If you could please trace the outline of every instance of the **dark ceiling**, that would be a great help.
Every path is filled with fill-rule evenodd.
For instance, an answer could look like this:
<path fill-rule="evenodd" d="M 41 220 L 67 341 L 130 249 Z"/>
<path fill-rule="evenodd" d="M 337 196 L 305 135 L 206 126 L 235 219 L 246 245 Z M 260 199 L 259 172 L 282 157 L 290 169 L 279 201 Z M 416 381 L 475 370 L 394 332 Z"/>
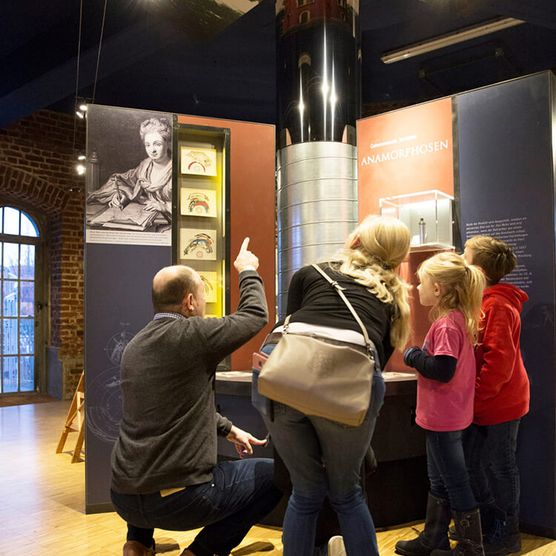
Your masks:
<path fill-rule="evenodd" d="M 83 5 L 78 96 L 102 104 L 268 122 L 275 122 L 275 0 L 235 0 L 255 6 L 232 24 L 206 11 L 216 0 L 106 0 L 107 6 L 98 74 L 95 79 L 105 0 L 84 0 Z M 362 54 L 362 98 L 366 114 L 384 103 L 402 105 L 415 103 L 546 69 L 556 69 L 556 0 L 360 0 Z M 75 105 L 80 13 L 80 0 L 0 0 L 0 128 L 43 108 L 72 112 Z M 386 66 L 379 58 L 385 52 L 499 17 L 510 17 L 525 20 L 525 24 Z"/>

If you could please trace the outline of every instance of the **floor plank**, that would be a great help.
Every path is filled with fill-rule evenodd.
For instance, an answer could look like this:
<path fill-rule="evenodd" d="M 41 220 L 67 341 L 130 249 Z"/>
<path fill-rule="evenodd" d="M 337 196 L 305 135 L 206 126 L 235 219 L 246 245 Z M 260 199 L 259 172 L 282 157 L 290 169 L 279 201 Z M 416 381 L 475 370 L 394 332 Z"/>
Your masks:
<path fill-rule="evenodd" d="M 74 432 L 69 436 L 64 454 L 54 454 L 70 402 L 52 402 L 38 404 L 0 407 L 0 524 L 1 530 L 0 556 L 53 554 L 59 556 L 79 554 L 113 556 L 120 556 L 125 536 L 125 523 L 114 513 L 84 514 L 84 463 L 71 463 L 71 449 L 75 441 Z M 234 556 L 277 556 L 282 554 L 281 532 L 278 528 L 254 527 L 242 544 L 234 552 Z M 421 522 L 378 532 L 378 537 L 381 556 L 393 556 L 396 540 L 411 538 L 423 527 Z M 156 539 L 160 548 L 168 548 L 167 556 L 177 556 L 194 538 L 196 531 L 180 533 L 156 530 Z M 556 556 L 556 541 L 524 535 L 522 554 L 538 556 Z"/>

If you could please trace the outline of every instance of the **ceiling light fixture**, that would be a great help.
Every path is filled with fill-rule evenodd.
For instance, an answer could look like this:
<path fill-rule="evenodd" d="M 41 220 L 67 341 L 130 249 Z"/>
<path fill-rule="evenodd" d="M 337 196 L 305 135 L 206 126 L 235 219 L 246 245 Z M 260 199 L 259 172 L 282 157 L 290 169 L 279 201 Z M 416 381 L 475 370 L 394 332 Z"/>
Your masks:
<path fill-rule="evenodd" d="M 380 57 L 383 63 L 388 64 L 400 61 L 446 47 L 489 34 L 524 23 L 525 21 L 513 18 L 501 18 L 476 25 L 460 29 L 448 34 L 444 35 L 422 42 L 412 44 L 402 48 L 386 52 Z"/>

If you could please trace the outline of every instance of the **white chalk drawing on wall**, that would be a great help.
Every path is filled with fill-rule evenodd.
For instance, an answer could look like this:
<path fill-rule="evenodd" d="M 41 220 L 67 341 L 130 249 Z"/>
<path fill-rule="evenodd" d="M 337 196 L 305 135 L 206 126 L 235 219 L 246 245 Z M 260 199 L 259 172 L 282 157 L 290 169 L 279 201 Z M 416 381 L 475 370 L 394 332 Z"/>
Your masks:
<path fill-rule="evenodd" d="M 87 399 L 96 401 L 87 403 L 87 424 L 88 430 L 101 440 L 112 444 L 118 438 L 119 426 L 122 416 L 122 405 L 120 369 L 120 364 L 124 349 L 134 335 L 128 331 L 129 323 L 121 322 L 119 331 L 112 335 L 107 341 L 104 351 L 111 365 L 96 376 L 88 386 L 89 390 L 94 391 Z"/>

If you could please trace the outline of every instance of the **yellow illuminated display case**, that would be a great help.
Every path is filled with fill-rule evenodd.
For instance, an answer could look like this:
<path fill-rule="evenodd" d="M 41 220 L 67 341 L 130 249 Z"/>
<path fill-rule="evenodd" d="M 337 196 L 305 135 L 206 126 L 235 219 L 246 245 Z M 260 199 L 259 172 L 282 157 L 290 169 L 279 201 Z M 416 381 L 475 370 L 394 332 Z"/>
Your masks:
<path fill-rule="evenodd" d="M 228 215 L 228 170 L 229 130 L 225 129 L 177 124 L 174 131 L 174 152 L 176 156 L 174 197 L 176 208 L 176 214 L 174 230 L 174 263 L 190 266 L 200 274 L 205 288 L 206 308 L 206 318 L 223 316 L 228 313 L 227 301 L 229 268 Z"/>

